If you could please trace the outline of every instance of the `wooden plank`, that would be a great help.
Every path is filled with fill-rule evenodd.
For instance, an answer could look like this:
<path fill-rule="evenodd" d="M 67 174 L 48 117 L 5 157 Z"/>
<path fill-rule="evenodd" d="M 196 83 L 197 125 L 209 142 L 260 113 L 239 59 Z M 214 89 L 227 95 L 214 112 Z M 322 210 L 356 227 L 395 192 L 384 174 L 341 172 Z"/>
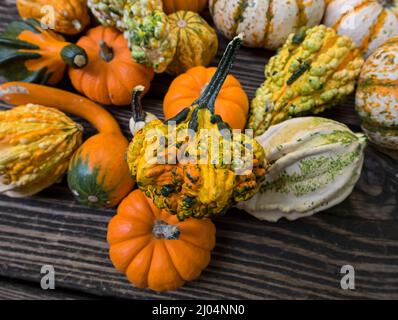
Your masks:
<path fill-rule="evenodd" d="M 159 298 L 262 299 L 291 298 L 295 299 L 316 298 L 398 298 L 398 234 L 397 230 L 398 208 L 397 202 L 398 176 L 398 165 L 368 146 L 365 165 L 360 181 L 352 194 L 344 203 L 321 214 L 295 222 L 282 221 L 275 224 L 260 222 L 240 210 L 231 210 L 226 216 L 216 219 L 217 231 L 217 244 L 210 265 L 199 280 L 192 282 L 175 292 L 159 294 L 146 290 L 139 290 L 130 285 L 122 275 L 116 272 L 109 261 L 106 234 L 107 223 L 114 214 L 115 210 L 93 210 L 85 208 L 74 201 L 64 182 L 28 199 L 11 199 L 0 195 L 0 275 L 38 282 L 40 275 L 38 271 L 43 264 L 53 264 L 56 271 L 56 283 L 61 288 L 68 288 L 105 296 L 132 298 Z M 240 52 L 232 73 L 239 79 L 251 98 L 264 79 L 263 70 L 265 64 L 273 52 L 243 48 Z M 172 78 L 165 75 L 155 77 L 151 91 L 144 99 L 145 109 L 161 116 L 162 99 Z M 345 103 L 326 112 L 325 116 L 341 121 L 359 131 L 359 124 L 351 96 Z M 356 291 L 345 291 L 340 288 L 340 268 L 346 264 L 354 265 L 356 272 Z M 126 135 L 130 137 L 128 131 L 129 109 L 125 108 L 108 108 L 119 121 Z M 11 19 L 10 12 L 15 13 L 13 1 L 8 0 L 0 8 L 0 29 Z M 222 38 L 218 58 L 228 42 Z M 87 137 L 94 132 L 84 121 Z M 66 82 L 61 85 L 69 89 L 71 85 Z"/>
<path fill-rule="evenodd" d="M 15 281 L 8 279 L 0 278 L 0 300 L 88 300 L 92 299 L 92 296 L 86 295 L 79 293 L 74 293 L 57 289 L 51 290 L 42 290 L 39 284 L 34 284 L 25 282 Z"/>

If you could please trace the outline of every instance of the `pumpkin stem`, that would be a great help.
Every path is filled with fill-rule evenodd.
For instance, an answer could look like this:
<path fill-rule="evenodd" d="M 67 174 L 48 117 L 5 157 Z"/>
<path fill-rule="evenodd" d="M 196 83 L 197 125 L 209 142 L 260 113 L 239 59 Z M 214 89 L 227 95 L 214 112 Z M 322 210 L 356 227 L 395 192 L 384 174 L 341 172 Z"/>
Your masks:
<path fill-rule="evenodd" d="M 180 235 L 180 231 L 177 225 L 171 225 L 163 221 L 157 220 L 159 221 L 155 221 L 152 231 L 153 235 L 158 239 L 174 240 L 178 240 Z"/>
<path fill-rule="evenodd" d="M 138 122 L 145 121 L 146 115 L 142 108 L 141 97 L 145 89 L 145 87 L 141 85 L 137 85 L 133 90 L 131 104 L 132 112 L 132 116 L 135 122 Z"/>
<path fill-rule="evenodd" d="M 114 57 L 114 53 L 113 49 L 106 44 L 105 41 L 101 40 L 99 43 L 100 49 L 99 55 L 104 61 L 108 62 L 112 61 Z"/>
<path fill-rule="evenodd" d="M 193 103 L 198 104 L 200 109 L 202 107 L 207 107 L 214 114 L 214 107 L 215 101 L 229 73 L 231 69 L 239 48 L 242 42 L 244 37 L 244 33 L 241 33 L 232 40 L 228 45 L 220 61 L 216 72 L 198 100 Z"/>

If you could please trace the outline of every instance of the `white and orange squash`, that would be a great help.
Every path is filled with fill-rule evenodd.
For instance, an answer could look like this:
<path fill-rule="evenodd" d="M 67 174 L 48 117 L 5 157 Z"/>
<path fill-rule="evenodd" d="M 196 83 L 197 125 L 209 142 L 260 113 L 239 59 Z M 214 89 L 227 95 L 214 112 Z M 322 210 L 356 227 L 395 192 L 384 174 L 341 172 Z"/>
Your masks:
<path fill-rule="evenodd" d="M 327 6 L 324 19 L 324 24 L 335 29 L 339 34 L 350 36 L 366 58 L 385 41 L 394 36 L 398 35 L 398 3 L 394 0 L 329 0 Z"/>
<path fill-rule="evenodd" d="M 245 1 L 237 0 L 210 0 L 209 5 L 211 14 L 217 28 L 223 35 L 229 39 L 242 32 L 245 33 L 244 45 L 252 47 L 260 47 L 270 49 L 275 49 L 279 47 L 287 40 L 288 36 L 299 28 L 305 26 L 314 26 L 319 24 L 323 16 L 325 8 L 325 0 L 249 0 Z"/>
<path fill-rule="evenodd" d="M 366 61 L 361 72 L 356 97 L 356 108 L 361 119 L 362 128 L 372 142 L 379 146 L 389 154 L 398 157 L 398 53 L 398 36 L 387 41 L 374 52 Z"/>

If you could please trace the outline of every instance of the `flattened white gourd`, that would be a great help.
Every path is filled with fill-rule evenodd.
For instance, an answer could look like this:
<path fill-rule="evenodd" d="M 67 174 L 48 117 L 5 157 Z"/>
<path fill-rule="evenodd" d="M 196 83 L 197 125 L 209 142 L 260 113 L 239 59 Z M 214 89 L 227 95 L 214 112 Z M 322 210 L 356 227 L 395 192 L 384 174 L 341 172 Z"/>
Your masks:
<path fill-rule="evenodd" d="M 289 120 L 271 127 L 262 135 L 257 137 L 257 141 L 263 146 L 266 158 L 271 164 L 267 172 L 259 193 L 249 200 L 239 204 L 239 208 L 243 209 L 259 219 L 275 222 L 284 217 L 290 220 L 295 220 L 329 208 L 345 200 L 352 191 L 360 175 L 364 158 L 363 151 L 367 141 L 363 134 L 355 134 L 343 124 L 327 119 L 316 117 L 302 117 Z"/>

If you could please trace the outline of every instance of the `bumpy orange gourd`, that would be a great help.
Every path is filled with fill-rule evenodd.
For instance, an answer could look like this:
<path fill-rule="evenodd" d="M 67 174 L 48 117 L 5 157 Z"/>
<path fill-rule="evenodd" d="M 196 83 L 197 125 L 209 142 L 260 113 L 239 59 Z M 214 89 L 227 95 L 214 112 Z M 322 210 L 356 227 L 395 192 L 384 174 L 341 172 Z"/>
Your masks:
<path fill-rule="evenodd" d="M 112 207 L 118 204 L 133 188 L 134 182 L 129 173 L 128 167 L 125 161 L 125 155 L 128 143 L 115 119 L 104 109 L 97 104 L 81 96 L 58 89 L 35 84 L 20 82 L 10 82 L 0 85 L 0 100 L 16 105 L 37 104 L 57 109 L 84 118 L 100 132 L 90 138 L 76 151 L 69 164 L 68 179 L 69 186 L 76 199 L 81 203 L 93 207 Z"/>
<path fill-rule="evenodd" d="M 120 271 L 126 274 L 127 278 L 136 286 L 140 288 L 149 288 L 156 291 L 162 291 L 175 290 L 185 283 L 199 277 L 202 271 L 209 264 L 211 252 L 215 245 L 215 226 L 209 219 L 205 220 L 189 219 L 182 222 L 178 221 L 177 217 L 155 207 L 152 201 L 145 196 L 143 192 L 135 190 L 121 202 L 118 208 L 117 215 L 110 220 L 107 237 L 110 248 L 110 258 L 115 267 Z"/>
<path fill-rule="evenodd" d="M 69 75 L 73 85 L 77 90 L 93 100 L 103 104 L 126 105 L 130 103 L 132 89 L 138 85 L 143 85 L 147 91 L 154 76 L 153 70 L 143 65 L 134 62 L 130 53 L 127 42 L 124 38 L 122 33 L 115 29 L 108 27 L 99 26 L 92 29 L 78 41 L 78 46 L 84 48 L 89 58 L 89 62 L 86 67 L 78 70 L 74 69 L 69 69 Z"/>
<path fill-rule="evenodd" d="M 181 10 L 186 11 L 190 11 L 199 13 L 200 12 L 207 6 L 208 2 L 208 0 L 163 0 L 163 7 L 164 11 L 168 14 L 176 12 Z"/>
<path fill-rule="evenodd" d="M 191 105 L 195 100 L 199 98 L 216 71 L 216 67 L 207 68 L 200 66 L 192 68 L 185 73 L 177 77 L 170 86 L 163 103 L 163 109 L 166 120 L 172 118 L 185 108 Z M 235 129 L 244 129 L 249 108 L 249 101 L 247 96 L 241 85 L 237 79 L 229 74 L 215 102 L 215 114 L 220 115 L 222 119 Z"/>
<path fill-rule="evenodd" d="M 52 29 L 57 32 L 69 35 L 74 35 L 83 31 L 86 26 L 90 23 L 90 19 L 87 6 L 86 1 L 82 0 L 17 0 L 16 2 L 19 13 L 22 18 L 34 18 L 48 25 Z"/>

